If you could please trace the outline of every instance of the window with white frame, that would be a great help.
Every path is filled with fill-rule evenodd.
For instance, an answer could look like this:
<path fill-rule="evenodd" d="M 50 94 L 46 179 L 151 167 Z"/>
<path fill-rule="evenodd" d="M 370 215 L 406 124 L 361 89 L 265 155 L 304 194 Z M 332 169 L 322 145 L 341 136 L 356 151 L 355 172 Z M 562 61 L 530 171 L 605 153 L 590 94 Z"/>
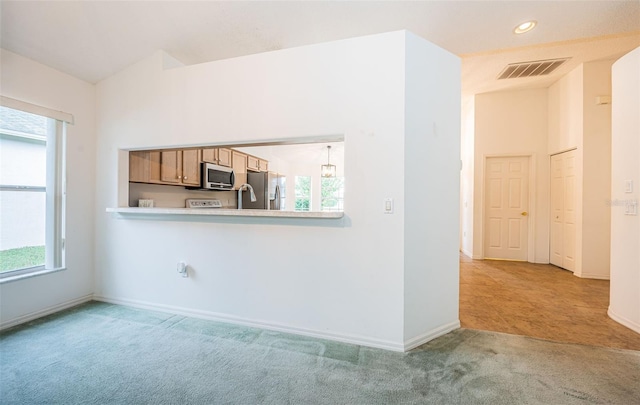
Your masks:
<path fill-rule="evenodd" d="M 311 211 L 311 176 L 295 176 L 295 202 L 294 200 L 295 211 Z"/>
<path fill-rule="evenodd" d="M 344 211 L 344 177 L 323 177 L 321 180 L 321 211 Z"/>
<path fill-rule="evenodd" d="M 65 123 L 55 119 L 11 108 L 0 106 L 0 218 L 0 279 L 35 272 L 64 268 L 64 151 Z"/>

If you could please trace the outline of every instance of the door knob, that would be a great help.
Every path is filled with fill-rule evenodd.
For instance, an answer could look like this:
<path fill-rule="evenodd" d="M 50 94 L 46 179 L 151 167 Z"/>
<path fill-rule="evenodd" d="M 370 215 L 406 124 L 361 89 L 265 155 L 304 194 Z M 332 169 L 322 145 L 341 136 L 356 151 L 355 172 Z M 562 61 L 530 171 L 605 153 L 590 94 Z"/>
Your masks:
<path fill-rule="evenodd" d="M 528 214 L 528 212 L 524 211 L 522 212 L 521 213 L 522 216 L 527 216 Z"/>

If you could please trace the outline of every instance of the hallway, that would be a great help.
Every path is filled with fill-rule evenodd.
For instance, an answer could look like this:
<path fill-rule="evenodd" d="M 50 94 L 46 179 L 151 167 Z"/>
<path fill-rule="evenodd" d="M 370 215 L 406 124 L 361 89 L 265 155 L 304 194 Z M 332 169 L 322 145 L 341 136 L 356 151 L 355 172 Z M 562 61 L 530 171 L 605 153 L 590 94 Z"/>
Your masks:
<path fill-rule="evenodd" d="M 636 350 L 640 350 L 640 335 L 607 317 L 609 301 L 609 281 L 577 278 L 570 272 L 550 265 L 488 260 L 473 260 L 461 254 L 460 265 L 460 321 L 463 328 L 494 331 L 564 342 Z"/>

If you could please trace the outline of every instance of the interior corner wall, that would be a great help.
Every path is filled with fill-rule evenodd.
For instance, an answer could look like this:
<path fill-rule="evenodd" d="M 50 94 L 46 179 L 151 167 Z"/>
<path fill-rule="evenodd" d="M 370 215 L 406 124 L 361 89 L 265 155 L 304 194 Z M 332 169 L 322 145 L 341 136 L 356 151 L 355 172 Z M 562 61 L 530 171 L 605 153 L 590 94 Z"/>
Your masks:
<path fill-rule="evenodd" d="M 460 191 L 461 195 L 460 204 L 460 249 L 464 255 L 474 258 L 482 258 L 479 253 L 474 257 L 473 246 L 473 233 L 474 171 L 474 161 L 475 97 L 472 95 L 463 95 L 462 100 L 461 143 L 461 159 L 462 163 Z"/>
<path fill-rule="evenodd" d="M 535 180 L 530 186 L 530 213 L 528 251 L 529 262 L 542 263 L 549 263 L 549 168 L 547 150 L 547 124 L 548 110 L 547 89 L 530 89 L 480 94 L 475 96 L 474 161 L 473 222 L 473 258 L 483 258 L 484 206 L 484 167 L 486 158 L 492 156 L 531 156 L 530 171 L 534 174 Z"/>
<path fill-rule="evenodd" d="M 611 188 L 611 104 L 597 104 L 595 99 L 599 96 L 611 96 L 611 68 L 613 61 L 606 61 L 590 62 L 583 65 L 583 144 L 582 163 L 582 264 L 580 276 L 585 278 L 610 279 L 610 244 L 611 212 L 609 203 Z"/>
<path fill-rule="evenodd" d="M 94 285 L 93 250 L 94 229 L 93 212 L 95 181 L 95 86 L 6 50 L 0 50 L 0 88 L 3 96 L 69 113 L 74 116 L 74 124 L 67 127 L 66 165 L 67 169 L 66 222 L 66 270 L 0 284 L 0 327 L 6 327 L 32 319 L 77 303 L 91 299 Z"/>
<path fill-rule="evenodd" d="M 459 303 L 459 235 L 460 159 L 461 63 L 458 57 L 409 32 L 406 44 L 405 115 L 404 164 L 404 301 L 405 305 L 404 322 L 405 348 L 411 348 L 459 327 L 458 309 Z"/>
<path fill-rule="evenodd" d="M 164 70 L 160 52 L 97 84 L 97 176 L 101 184 L 96 193 L 96 295 L 103 300 L 305 334 L 403 351 L 404 227 L 404 172 L 404 133 L 405 31 L 400 31 Z M 120 219 L 105 213 L 105 208 L 118 206 L 118 191 L 126 180 L 118 172 L 120 149 L 247 142 L 344 134 L 345 211 L 343 220 L 267 220 L 245 217 L 204 221 Z M 175 270 L 177 261 L 187 262 L 193 277 L 182 278 Z M 394 198 L 396 211 L 391 215 L 383 213 L 383 198 Z M 425 311 L 424 317 L 437 316 L 438 307 Z M 377 170 L 384 156 L 385 171 Z"/>
<path fill-rule="evenodd" d="M 640 248 L 640 215 L 625 215 L 625 205 L 634 202 L 638 204 L 640 196 L 640 48 L 636 48 L 614 63 L 612 69 L 612 134 L 611 219 L 610 304 L 608 313 L 611 318 L 635 331 L 640 333 Z M 625 192 L 627 181 L 633 181 L 633 192 Z"/>

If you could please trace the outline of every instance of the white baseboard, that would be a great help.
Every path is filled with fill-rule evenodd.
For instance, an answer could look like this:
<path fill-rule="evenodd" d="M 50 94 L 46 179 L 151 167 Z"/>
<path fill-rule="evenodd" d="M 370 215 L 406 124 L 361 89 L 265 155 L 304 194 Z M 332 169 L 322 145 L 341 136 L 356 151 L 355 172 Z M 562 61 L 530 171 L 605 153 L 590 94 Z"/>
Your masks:
<path fill-rule="evenodd" d="M 456 329 L 460 329 L 460 321 L 458 320 L 448 324 L 443 325 L 432 330 L 424 333 L 418 336 L 405 341 L 404 346 L 404 350 L 405 352 L 417 347 L 432 340 L 448 333 Z"/>
<path fill-rule="evenodd" d="M 608 275 L 591 274 L 587 273 L 580 273 L 579 275 L 574 272 L 574 275 L 580 278 L 589 279 L 608 280 L 610 280 L 610 276 Z"/>
<path fill-rule="evenodd" d="M 0 323 L 0 330 L 2 330 L 24 323 L 49 315 L 84 303 L 92 300 L 94 295 L 90 294 L 68 301 L 34 312 Z"/>
<path fill-rule="evenodd" d="M 117 298 L 102 296 L 94 296 L 93 300 L 116 304 L 191 317 L 240 325 L 257 328 L 318 338 L 336 341 L 363 346 L 382 349 L 399 352 L 405 351 L 405 344 L 389 341 L 361 336 L 342 333 L 335 333 L 297 327 L 265 321 L 245 318 L 220 313 L 146 302 L 134 300 Z"/>
<path fill-rule="evenodd" d="M 640 324 L 624 317 L 619 315 L 612 311 L 611 307 L 609 307 L 607 313 L 610 318 L 624 326 L 632 330 L 637 333 L 640 333 Z"/>
<path fill-rule="evenodd" d="M 461 251 L 463 255 L 467 256 L 469 259 L 473 259 L 473 253 L 472 253 L 467 250 L 462 249 Z"/>

